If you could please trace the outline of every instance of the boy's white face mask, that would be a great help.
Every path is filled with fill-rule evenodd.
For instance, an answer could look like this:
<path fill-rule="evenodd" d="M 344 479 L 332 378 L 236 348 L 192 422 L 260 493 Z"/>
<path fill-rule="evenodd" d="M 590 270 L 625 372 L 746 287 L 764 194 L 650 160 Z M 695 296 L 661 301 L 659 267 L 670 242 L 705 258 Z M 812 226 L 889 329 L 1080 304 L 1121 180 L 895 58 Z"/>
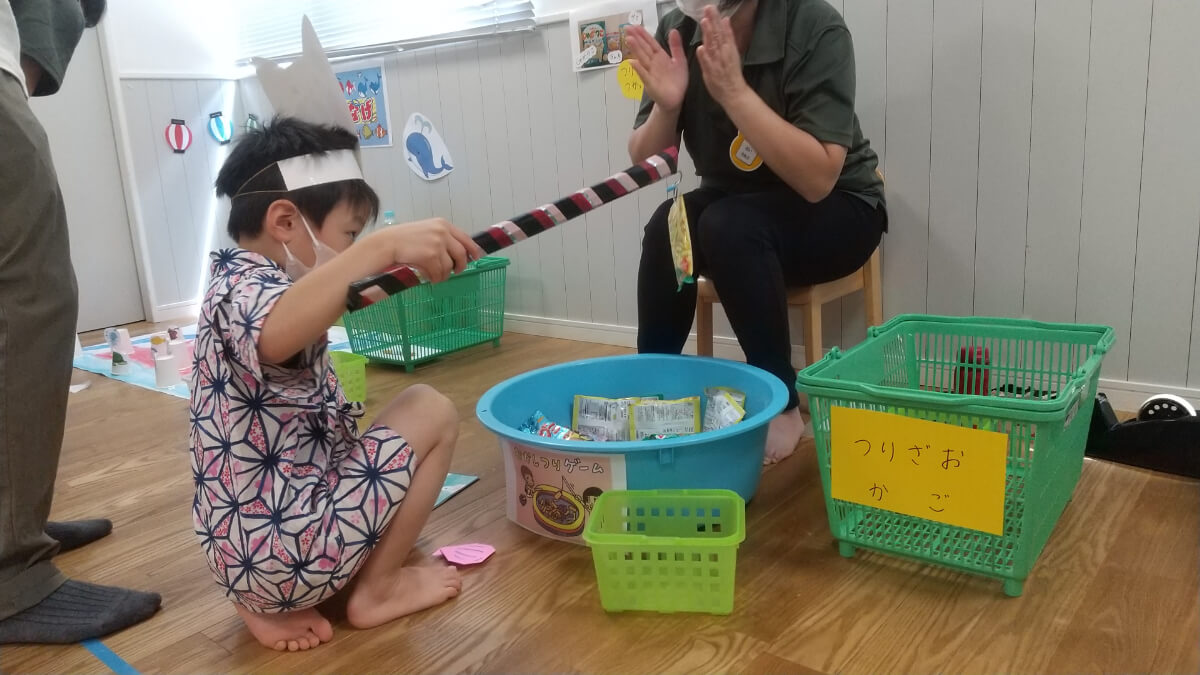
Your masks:
<path fill-rule="evenodd" d="M 287 257 L 284 270 L 294 282 L 310 272 L 317 267 L 330 261 L 337 255 L 336 251 L 316 238 L 305 218 L 301 215 L 302 222 L 312 242 L 315 256 L 314 264 L 310 267 L 297 258 L 288 248 L 286 244 L 283 244 Z"/>
<path fill-rule="evenodd" d="M 676 0 L 677 7 L 687 16 L 698 22 L 703 18 L 704 8 L 710 5 L 719 5 L 713 0 Z M 733 15 L 742 4 L 739 4 L 727 9 L 720 11 L 721 18 L 727 18 Z"/>

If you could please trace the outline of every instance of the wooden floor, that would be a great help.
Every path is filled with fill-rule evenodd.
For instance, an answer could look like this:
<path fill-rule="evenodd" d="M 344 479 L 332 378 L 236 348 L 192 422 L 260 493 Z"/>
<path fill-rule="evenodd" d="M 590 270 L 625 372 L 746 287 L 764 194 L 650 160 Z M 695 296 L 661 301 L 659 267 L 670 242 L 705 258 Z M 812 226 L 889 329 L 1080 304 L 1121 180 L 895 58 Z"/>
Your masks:
<path fill-rule="evenodd" d="M 588 549 L 546 540 L 509 523 L 504 517 L 502 464 L 496 441 L 474 418 L 474 402 L 488 387 L 527 369 L 578 358 L 623 353 L 619 348 L 509 334 L 500 348 L 480 347 L 409 374 L 372 367 L 368 408 L 415 381 L 429 382 L 457 401 L 464 423 L 453 471 L 480 475 L 480 481 L 435 511 L 419 545 L 427 551 L 444 544 L 481 541 L 499 549 L 486 565 L 466 571 L 463 595 L 443 607 L 367 632 L 336 623 L 335 641 L 303 655 L 270 653 L 254 643 L 212 581 L 190 526 L 192 486 L 185 449 L 186 401 L 77 371 L 76 381 L 91 380 L 92 387 L 72 396 L 54 509 L 58 519 L 105 516 L 116 522 L 111 537 L 57 559 L 64 572 L 84 580 L 156 590 L 165 597 L 162 611 L 146 623 L 103 640 L 108 647 L 142 673 L 572 672 L 923 673 L 1053 673 L 1198 672 L 1199 665 L 1200 484 L 1089 459 L 1075 494 L 1019 599 L 1004 597 L 1000 583 L 867 553 L 843 560 L 832 547 L 811 440 L 791 459 L 768 471 L 747 513 L 748 537 L 740 549 L 735 612 L 727 618 L 698 615 L 609 615 L 601 611 Z M 19 646 L 0 649 L 0 672 L 107 672 L 84 648 Z"/>

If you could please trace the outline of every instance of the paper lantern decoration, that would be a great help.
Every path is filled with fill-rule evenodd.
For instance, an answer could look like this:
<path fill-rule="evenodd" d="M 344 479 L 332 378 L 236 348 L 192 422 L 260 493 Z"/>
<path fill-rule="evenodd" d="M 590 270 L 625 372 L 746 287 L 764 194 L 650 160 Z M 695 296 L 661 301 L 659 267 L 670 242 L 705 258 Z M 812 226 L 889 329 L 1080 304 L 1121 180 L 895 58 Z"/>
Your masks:
<path fill-rule="evenodd" d="M 190 130 L 186 125 L 185 121 L 181 119 L 172 119 L 165 131 L 165 135 L 167 142 L 174 152 L 181 154 L 187 150 L 192 141 L 192 134 Z"/>
<path fill-rule="evenodd" d="M 230 143 L 233 135 L 233 124 L 224 118 L 222 112 L 218 112 L 210 113 L 210 118 L 208 124 L 208 129 L 210 134 L 219 144 L 224 145 Z"/>

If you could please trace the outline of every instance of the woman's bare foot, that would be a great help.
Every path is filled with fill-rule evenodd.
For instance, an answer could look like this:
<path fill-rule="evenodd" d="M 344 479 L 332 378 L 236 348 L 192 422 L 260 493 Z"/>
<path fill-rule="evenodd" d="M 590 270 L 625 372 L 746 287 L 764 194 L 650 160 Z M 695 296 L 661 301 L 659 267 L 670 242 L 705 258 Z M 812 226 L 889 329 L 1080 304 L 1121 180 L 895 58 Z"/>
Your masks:
<path fill-rule="evenodd" d="M 332 639 L 333 630 L 329 621 L 314 609 L 310 608 L 301 610 L 276 613 L 255 613 L 235 604 L 238 613 L 252 634 L 263 646 L 279 651 L 299 651 L 313 648 Z"/>
<path fill-rule="evenodd" d="M 793 454 L 805 430 L 805 424 L 798 408 L 793 408 L 780 414 L 769 423 L 769 427 L 765 453 L 763 461 L 764 465 L 775 464 Z"/>
<path fill-rule="evenodd" d="M 352 590 L 346 609 L 348 622 L 355 627 L 362 629 L 374 627 L 404 616 L 438 605 L 458 595 L 462 587 L 462 577 L 456 568 L 440 565 L 436 566 L 413 566 L 401 567 L 394 576 L 371 585 L 365 578 Z"/>

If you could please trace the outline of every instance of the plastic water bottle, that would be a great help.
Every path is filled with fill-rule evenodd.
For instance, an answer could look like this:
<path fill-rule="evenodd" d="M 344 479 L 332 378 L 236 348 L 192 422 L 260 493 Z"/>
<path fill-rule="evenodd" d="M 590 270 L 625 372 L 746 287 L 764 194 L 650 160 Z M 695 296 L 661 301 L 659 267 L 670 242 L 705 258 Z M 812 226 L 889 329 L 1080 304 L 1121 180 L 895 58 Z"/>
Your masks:
<path fill-rule="evenodd" d="M 383 226 L 390 226 L 396 223 L 394 212 L 389 210 L 383 212 Z"/>

